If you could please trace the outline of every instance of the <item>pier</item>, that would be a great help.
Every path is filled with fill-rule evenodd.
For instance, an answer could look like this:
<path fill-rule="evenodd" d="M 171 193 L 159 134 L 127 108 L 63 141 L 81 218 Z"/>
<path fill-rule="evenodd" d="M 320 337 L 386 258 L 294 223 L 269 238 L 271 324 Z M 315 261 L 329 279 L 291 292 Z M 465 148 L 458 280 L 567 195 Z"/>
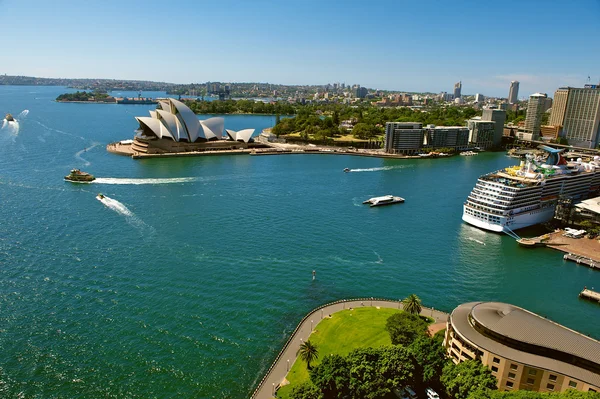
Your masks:
<path fill-rule="evenodd" d="M 597 269 L 600 270 L 600 262 L 597 262 L 592 259 L 582 256 L 577 255 L 570 253 L 563 255 L 563 259 L 572 261 L 581 264 L 585 265 L 593 269 Z"/>
<path fill-rule="evenodd" d="M 585 299 L 586 299 L 600 303 L 600 293 L 597 292 L 586 288 L 584 286 L 584 289 L 580 292 L 579 297 Z"/>

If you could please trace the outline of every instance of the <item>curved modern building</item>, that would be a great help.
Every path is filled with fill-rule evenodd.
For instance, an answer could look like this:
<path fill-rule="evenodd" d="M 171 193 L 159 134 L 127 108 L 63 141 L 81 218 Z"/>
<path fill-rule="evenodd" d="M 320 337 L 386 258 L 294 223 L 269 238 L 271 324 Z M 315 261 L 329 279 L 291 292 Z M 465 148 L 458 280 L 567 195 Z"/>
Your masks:
<path fill-rule="evenodd" d="M 152 137 L 170 139 L 177 142 L 188 142 L 192 143 L 200 141 L 206 141 L 215 139 L 220 140 L 223 134 L 224 126 L 224 119 L 217 117 L 201 121 L 197 117 L 191 109 L 181 102 L 177 100 L 169 98 L 169 99 L 159 101 L 159 108 L 154 111 L 150 111 L 150 117 L 135 117 L 139 124 L 139 131 L 143 137 Z"/>
<path fill-rule="evenodd" d="M 586 392 L 600 392 L 600 342 L 519 307 L 504 303 L 492 302 L 473 302 L 460 305 L 449 315 L 445 339 L 445 344 L 449 357 L 456 363 L 472 359 L 478 359 L 491 370 L 493 375 L 497 378 L 499 390 L 527 390 L 543 392 L 557 392 L 573 389 Z"/>
<path fill-rule="evenodd" d="M 239 150 L 264 147 L 264 144 L 256 143 L 252 140 L 256 129 L 246 129 L 238 131 L 227 130 L 227 136 L 224 136 L 224 119 L 220 117 L 215 117 L 204 120 L 199 120 L 196 114 L 182 102 L 174 99 L 159 99 L 157 109 L 149 111 L 150 116 L 144 117 L 135 117 L 139 125 L 136 135 L 128 150 L 114 151 L 120 153 L 131 154 L 135 157 L 151 154 L 169 154 L 173 155 L 180 154 L 191 155 L 204 152 Z"/>

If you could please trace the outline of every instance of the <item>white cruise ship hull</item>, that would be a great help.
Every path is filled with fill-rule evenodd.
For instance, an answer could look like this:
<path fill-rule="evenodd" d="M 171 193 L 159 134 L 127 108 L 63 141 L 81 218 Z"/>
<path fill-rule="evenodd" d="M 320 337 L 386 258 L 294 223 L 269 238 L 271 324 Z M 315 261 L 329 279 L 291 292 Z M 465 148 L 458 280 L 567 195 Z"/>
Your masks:
<path fill-rule="evenodd" d="M 517 215 L 496 217 L 496 220 L 490 220 L 491 216 L 481 212 L 477 216 L 474 211 L 463 204 L 463 214 L 462 219 L 467 223 L 479 228 L 496 232 L 503 232 L 509 229 L 513 231 L 534 225 L 547 222 L 554 217 L 555 206 L 549 206 L 522 213 Z"/>

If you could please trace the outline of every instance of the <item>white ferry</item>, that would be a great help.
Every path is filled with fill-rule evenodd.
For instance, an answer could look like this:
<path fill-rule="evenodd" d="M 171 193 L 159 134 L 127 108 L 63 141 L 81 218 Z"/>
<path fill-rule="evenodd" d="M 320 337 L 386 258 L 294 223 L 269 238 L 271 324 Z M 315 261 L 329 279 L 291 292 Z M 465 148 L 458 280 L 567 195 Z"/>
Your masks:
<path fill-rule="evenodd" d="M 463 221 L 480 228 L 497 232 L 508 232 L 548 221 L 552 219 L 559 196 L 566 196 L 574 199 L 585 198 L 600 191 L 600 156 L 595 156 L 593 161 L 586 163 L 579 158 L 576 162 L 568 162 L 560 153 L 564 151 L 545 146 L 539 146 L 549 154 L 545 161 L 538 161 L 528 154 L 527 159 L 518 166 L 511 167 L 481 176 L 463 206 Z"/>

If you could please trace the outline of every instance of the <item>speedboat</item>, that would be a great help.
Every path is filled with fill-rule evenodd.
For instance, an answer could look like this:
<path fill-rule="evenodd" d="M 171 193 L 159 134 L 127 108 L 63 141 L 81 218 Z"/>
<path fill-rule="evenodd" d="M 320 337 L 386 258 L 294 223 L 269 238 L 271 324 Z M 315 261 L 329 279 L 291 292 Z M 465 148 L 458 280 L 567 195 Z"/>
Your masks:
<path fill-rule="evenodd" d="M 348 168 L 344 168 L 343 172 L 344 171 L 346 173 L 350 172 L 350 169 Z"/>
<path fill-rule="evenodd" d="M 386 196 L 374 197 L 369 199 L 365 201 L 363 201 L 363 204 L 370 204 L 370 207 L 380 206 L 387 205 L 404 202 L 405 200 L 404 198 L 391 195 L 384 195 Z"/>
<path fill-rule="evenodd" d="M 15 121 L 14 117 L 9 113 L 7 113 L 5 117 L 6 121 L 9 122 Z"/>
<path fill-rule="evenodd" d="M 100 200 L 104 199 L 106 197 L 101 193 L 99 193 L 96 198 Z"/>
<path fill-rule="evenodd" d="M 78 169 L 72 169 L 69 175 L 68 175 L 63 178 L 67 181 L 78 183 L 88 183 L 96 179 L 95 178 L 95 177 L 89 173 L 83 172 Z"/>

